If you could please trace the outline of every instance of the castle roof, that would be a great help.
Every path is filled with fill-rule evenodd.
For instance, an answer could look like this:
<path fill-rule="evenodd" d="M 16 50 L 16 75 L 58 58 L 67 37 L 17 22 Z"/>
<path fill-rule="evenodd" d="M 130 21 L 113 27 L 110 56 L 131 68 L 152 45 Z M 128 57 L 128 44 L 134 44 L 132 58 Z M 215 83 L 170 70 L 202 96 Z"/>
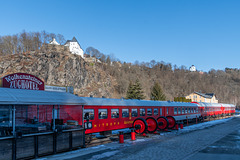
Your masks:
<path fill-rule="evenodd" d="M 76 38 L 74 37 L 73 36 L 72 40 L 67 40 L 65 44 L 65 45 L 71 42 L 77 42 L 80 47 L 81 47 Z"/>

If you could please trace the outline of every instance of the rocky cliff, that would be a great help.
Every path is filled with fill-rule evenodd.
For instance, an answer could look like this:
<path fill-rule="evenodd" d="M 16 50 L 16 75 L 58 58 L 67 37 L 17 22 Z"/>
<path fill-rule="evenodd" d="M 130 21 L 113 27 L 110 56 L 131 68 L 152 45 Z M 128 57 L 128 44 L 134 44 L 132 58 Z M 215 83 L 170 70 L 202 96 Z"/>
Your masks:
<path fill-rule="evenodd" d="M 95 97 L 99 97 L 103 96 L 110 97 L 114 94 L 114 85 L 116 85 L 116 81 L 109 75 L 102 71 L 101 67 L 100 67 L 95 63 L 89 63 L 84 61 L 80 56 L 71 54 L 69 51 L 56 51 L 51 50 L 45 51 L 41 50 L 41 51 L 24 54 L 20 54 L 4 56 L 0 56 L 0 78 L 8 74 L 20 72 L 27 73 L 34 75 L 42 79 L 45 83 L 45 85 L 64 86 L 74 86 L 74 93 L 80 96 L 88 96 L 92 95 Z"/>

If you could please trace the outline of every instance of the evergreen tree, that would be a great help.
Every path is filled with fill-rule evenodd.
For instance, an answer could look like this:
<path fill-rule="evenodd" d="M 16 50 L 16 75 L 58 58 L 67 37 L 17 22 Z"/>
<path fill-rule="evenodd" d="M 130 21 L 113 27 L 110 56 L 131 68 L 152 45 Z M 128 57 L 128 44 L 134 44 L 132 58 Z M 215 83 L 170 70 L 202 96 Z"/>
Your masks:
<path fill-rule="evenodd" d="M 158 85 L 160 84 L 156 82 L 153 87 L 151 93 L 151 100 L 162 100 L 162 101 L 166 100 L 166 96 L 164 94 L 160 85 Z"/>
<path fill-rule="evenodd" d="M 126 99 L 133 99 L 134 95 L 133 97 L 134 93 L 134 91 L 132 82 L 130 80 L 130 84 L 129 84 L 126 96 Z"/>
<path fill-rule="evenodd" d="M 142 88 L 139 80 L 137 79 L 135 83 L 136 84 L 132 84 L 132 82 L 130 82 L 127 93 L 126 98 L 127 99 L 144 99 L 145 97 L 143 94 Z"/>
<path fill-rule="evenodd" d="M 142 88 L 139 80 L 137 79 L 134 85 L 135 97 L 134 99 L 144 99 L 145 97 L 143 94 Z"/>

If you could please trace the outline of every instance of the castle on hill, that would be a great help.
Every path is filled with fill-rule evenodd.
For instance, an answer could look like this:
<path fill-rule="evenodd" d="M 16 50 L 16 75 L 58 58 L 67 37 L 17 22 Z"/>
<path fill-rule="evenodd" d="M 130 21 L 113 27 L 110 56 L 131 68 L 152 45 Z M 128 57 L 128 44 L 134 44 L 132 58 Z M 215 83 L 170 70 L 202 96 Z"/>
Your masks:
<path fill-rule="evenodd" d="M 68 47 L 71 53 L 74 54 L 79 55 L 83 58 L 84 58 L 83 53 L 84 53 L 83 50 L 75 37 L 73 37 L 72 40 L 67 40 L 67 42 L 62 46 Z M 59 45 L 61 46 L 56 40 L 54 37 L 53 40 L 48 44 L 53 45 Z"/>

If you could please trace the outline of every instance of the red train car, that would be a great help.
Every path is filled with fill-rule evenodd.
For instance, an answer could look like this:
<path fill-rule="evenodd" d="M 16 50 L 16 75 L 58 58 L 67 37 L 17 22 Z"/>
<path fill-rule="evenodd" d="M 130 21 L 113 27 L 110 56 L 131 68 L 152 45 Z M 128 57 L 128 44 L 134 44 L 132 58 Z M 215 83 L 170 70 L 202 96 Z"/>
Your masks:
<path fill-rule="evenodd" d="M 86 134 L 90 133 L 101 132 L 120 129 L 134 127 L 137 133 L 142 133 L 146 131 L 150 132 L 150 133 L 154 132 L 158 129 L 174 128 L 176 123 L 176 122 L 185 120 L 186 119 L 192 119 L 199 118 L 201 115 L 198 109 L 198 104 L 193 103 L 189 103 L 161 101 L 136 100 L 114 99 L 100 98 L 82 97 L 86 104 L 84 107 L 84 119 L 86 123 L 87 119 L 92 125 L 91 129 L 86 130 Z"/>
<path fill-rule="evenodd" d="M 214 103 L 208 103 L 200 102 L 196 104 L 200 105 L 199 106 L 200 112 L 203 118 L 204 116 L 204 118 L 211 117 L 216 117 L 220 115 L 223 116 L 233 114 L 235 113 L 235 107 L 236 109 L 235 105 L 230 104 Z"/>

